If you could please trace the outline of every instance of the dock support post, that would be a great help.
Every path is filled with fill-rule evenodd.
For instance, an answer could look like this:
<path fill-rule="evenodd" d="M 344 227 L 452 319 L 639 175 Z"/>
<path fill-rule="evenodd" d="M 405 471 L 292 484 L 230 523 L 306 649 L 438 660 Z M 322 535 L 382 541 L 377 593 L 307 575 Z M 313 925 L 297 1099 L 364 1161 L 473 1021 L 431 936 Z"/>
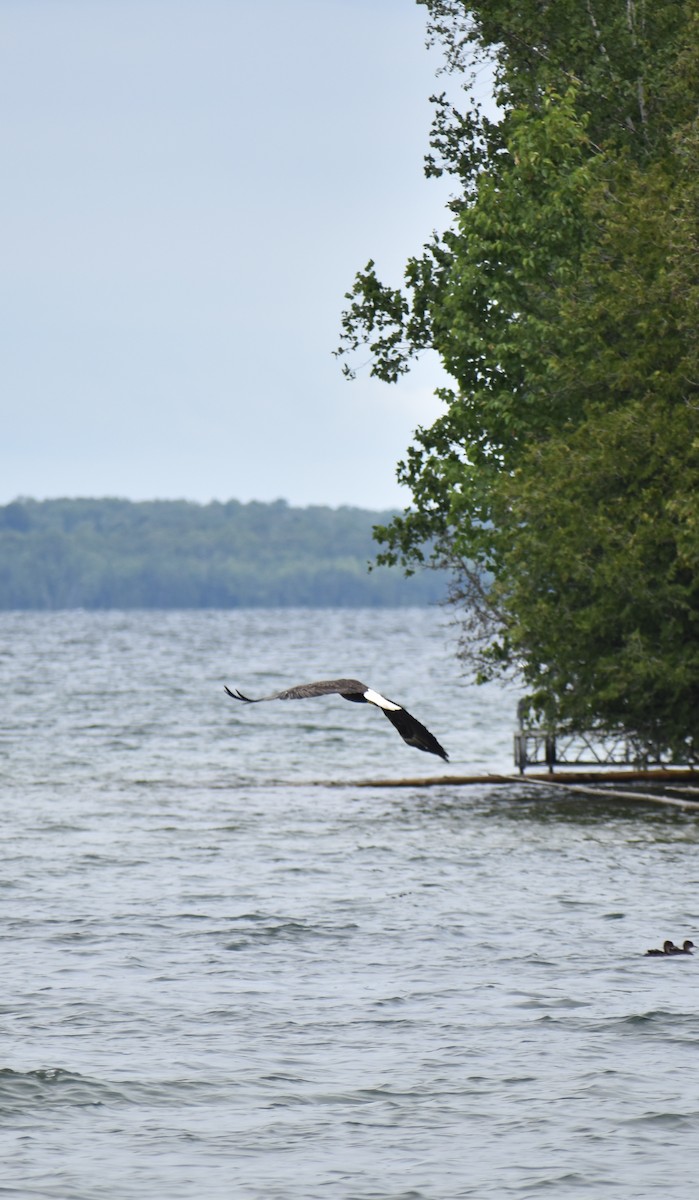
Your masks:
<path fill-rule="evenodd" d="M 555 734 L 546 734 L 545 745 L 545 759 L 549 773 L 553 774 L 556 761 L 556 739 Z"/>

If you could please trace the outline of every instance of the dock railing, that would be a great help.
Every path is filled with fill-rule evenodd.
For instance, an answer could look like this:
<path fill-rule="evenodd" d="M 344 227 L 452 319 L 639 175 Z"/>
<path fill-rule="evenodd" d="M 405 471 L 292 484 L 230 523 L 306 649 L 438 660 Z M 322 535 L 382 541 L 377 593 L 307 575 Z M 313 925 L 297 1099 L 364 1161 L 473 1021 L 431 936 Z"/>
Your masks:
<path fill-rule="evenodd" d="M 647 748 L 641 747 L 624 736 L 605 731 L 569 734 L 554 730 L 534 727 L 521 727 L 514 733 L 514 763 L 522 775 L 528 767 L 546 767 L 551 774 L 557 766 L 632 766 L 639 769 L 646 769 L 652 765 L 665 765 L 660 757 L 656 756 Z"/>
<path fill-rule="evenodd" d="M 627 767 L 644 771 L 650 768 L 667 768 L 671 766 L 696 766 L 696 760 L 692 756 L 692 762 L 684 761 L 680 764 L 658 750 L 623 732 L 599 728 L 585 731 L 567 732 L 532 721 L 527 697 L 522 697 L 517 706 L 518 728 L 514 735 L 514 764 L 522 775 L 528 767 L 546 767 L 551 774 L 557 767 Z"/>

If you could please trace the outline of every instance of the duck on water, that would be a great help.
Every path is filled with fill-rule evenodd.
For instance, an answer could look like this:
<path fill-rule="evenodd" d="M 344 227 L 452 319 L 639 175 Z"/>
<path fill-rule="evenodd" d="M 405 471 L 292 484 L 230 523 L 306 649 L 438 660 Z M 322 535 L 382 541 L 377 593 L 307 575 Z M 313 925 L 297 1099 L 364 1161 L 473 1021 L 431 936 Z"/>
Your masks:
<path fill-rule="evenodd" d="M 695 944 L 691 940 L 686 939 L 681 947 L 676 946 L 671 940 L 666 940 L 663 944 L 663 949 L 650 949 L 646 951 L 646 956 L 660 957 L 682 955 L 691 955 Z"/>

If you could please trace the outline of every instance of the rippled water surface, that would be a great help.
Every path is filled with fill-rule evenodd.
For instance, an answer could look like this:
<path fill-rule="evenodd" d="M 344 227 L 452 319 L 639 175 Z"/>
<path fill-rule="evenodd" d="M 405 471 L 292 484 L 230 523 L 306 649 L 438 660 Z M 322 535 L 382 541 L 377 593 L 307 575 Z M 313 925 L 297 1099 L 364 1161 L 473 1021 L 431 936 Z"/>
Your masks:
<path fill-rule="evenodd" d="M 441 1200 L 538 1196 L 686 1200 L 696 1196 L 699 1148 L 699 958 L 647 960 L 642 951 L 667 937 L 699 939 L 697 816 L 677 810 L 589 801 L 524 785 L 360 787 L 362 781 L 510 770 L 515 694 L 466 687 L 454 659 L 454 634 L 440 610 L 0 614 L 3 972 L 0 993 L 0 1195 L 73 1200 L 231 1200 L 370 1200 Z M 404 703 L 450 750 L 450 765 L 406 747 L 379 711 L 335 698 L 245 707 L 225 698 L 224 681 L 252 694 L 333 674 L 356 676 Z"/>

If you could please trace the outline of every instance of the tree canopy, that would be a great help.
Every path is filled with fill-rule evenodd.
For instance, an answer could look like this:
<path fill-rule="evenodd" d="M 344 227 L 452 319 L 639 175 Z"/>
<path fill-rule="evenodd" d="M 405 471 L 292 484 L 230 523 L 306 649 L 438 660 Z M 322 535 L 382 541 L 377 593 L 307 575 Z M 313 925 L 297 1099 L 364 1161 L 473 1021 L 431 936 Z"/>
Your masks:
<path fill-rule="evenodd" d="M 699 13 L 683 0 L 562 0 L 554 5 L 506 1 L 425 0 L 431 37 L 444 46 L 447 68 L 463 84 L 463 106 L 437 95 L 428 174 L 450 173 L 455 185 L 449 226 L 407 263 L 402 288 L 381 284 L 373 262 L 357 275 L 343 319 L 342 354 L 351 374 L 351 354 L 362 344 L 371 347 L 373 373 L 386 381 L 396 380 L 425 348 L 437 351 L 453 383 L 441 391 L 445 411 L 429 429 L 419 429 L 397 474 L 412 492 L 412 505 L 380 530 L 380 561 L 410 568 L 425 560 L 452 570 L 454 599 L 464 608 L 464 650 L 481 677 L 516 669 L 530 686 L 533 706 L 557 724 L 574 730 L 604 725 L 686 758 L 699 748 L 698 554 L 697 473 L 699 430 L 698 296 Z M 500 119 L 487 119 L 470 99 L 472 70 L 482 58 L 492 62 Z"/>

